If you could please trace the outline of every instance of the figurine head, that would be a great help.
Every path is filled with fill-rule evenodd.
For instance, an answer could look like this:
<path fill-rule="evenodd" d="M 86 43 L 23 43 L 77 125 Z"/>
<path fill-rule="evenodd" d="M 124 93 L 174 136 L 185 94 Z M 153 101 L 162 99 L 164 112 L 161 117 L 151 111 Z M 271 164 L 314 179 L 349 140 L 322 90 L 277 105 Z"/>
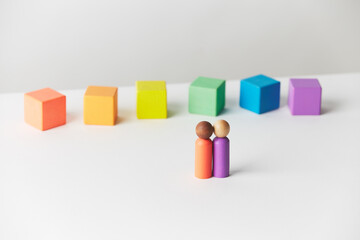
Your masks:
<path fill-rule="evenodd" d="M 198 123 L 196 127 L 196 133 L 199 138 L 204 139 L 209 139 L 211 135 L 212 135 L 214 131 L 213 127 L 209 122 L 205 121 L 202 121 Z"/>
<path fill-rule="evenodd" d="M 228 122 L 224 120 L 217 120 L 219 121 L 215 122 L 214 127 L 213 125 L 215 135 L 218 137 L 222 138 L 226 137 L 229 133 L 230 131 L 230 127 Z"/>

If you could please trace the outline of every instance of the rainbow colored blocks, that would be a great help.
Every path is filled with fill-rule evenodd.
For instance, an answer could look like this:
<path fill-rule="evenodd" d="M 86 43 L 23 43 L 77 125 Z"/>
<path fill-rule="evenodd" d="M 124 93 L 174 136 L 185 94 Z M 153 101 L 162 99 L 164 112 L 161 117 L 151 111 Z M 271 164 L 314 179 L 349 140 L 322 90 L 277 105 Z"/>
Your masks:
<path fill-rule="evenodd" d="M 267 112 L 279 108 L 280 98 L 280 82 L 273 79 L 264 75 L 259 75 L 242 80 L 240 84 L 240 106 L 246 109 L 259 114 Z"/>
<path fill-rule="evenodd" d="M 164 81 L 136 81 L 137 101 L 137 119 L 156 119 L 167 118 L 167 103 L 166 82 Z"/>
<path fill-rule="evenodd" d="M 117 94 L 117 87 L 92 86 L 89 86 L 86 91 L 84 97 L 84 123 L 92 125 L 115 125 L 117 117 L 117 101 L 118 103 Z"/>
<path fill-rule="evenodd" d="M 223 109 L 225 105 L 225 80 L 212 78 L 203 77 L 199 77 L 192 82 L 189 88 L 189 103 L 188 107 L 189 113 L 202 114 L 202 115 L 215 116 L 219 115 Z"/>
<path fill-rule="evenodd" d="M 322 89 L 318 80 L 316 79 L 290 79 L 289 86 L 288 105 L 292 115 L 320 115 L 321 111 L 321 99 Z"/>
<path fill-rule="evenodd" d="M 66 123 L 66 96 L 52 89 L 48 88 L 38 90 L 24 94 L 24 121 L 34 127 L 44 131 L 49 129 L 63 125 Z"/>

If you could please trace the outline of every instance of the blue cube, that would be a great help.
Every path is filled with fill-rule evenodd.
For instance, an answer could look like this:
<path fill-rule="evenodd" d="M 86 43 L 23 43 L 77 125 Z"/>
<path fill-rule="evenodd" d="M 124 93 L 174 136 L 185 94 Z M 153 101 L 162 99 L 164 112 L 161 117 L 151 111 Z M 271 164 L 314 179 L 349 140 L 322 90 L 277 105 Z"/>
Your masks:
<path fill-rule="evenodd" d="M 240 106 L 246 109 L 259 114 L 274 110 L 279 108 L 280 98 L 280 82 L 273 79 L 264 75 L 259 75 L 244 79 L 240 82 Z"/>

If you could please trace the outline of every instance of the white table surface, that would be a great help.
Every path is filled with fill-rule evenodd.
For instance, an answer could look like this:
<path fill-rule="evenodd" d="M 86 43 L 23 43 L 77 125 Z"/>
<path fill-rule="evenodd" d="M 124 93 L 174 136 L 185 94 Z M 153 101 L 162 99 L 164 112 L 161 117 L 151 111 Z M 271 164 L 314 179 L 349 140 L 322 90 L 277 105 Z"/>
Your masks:
<path fill-rule="evenodd" d="M 164 120 L 137 120 L 135 112 L 135 91 L 133 87 L 119 88 L 119 123 L 113 127 L 84 125 L 82 119 L 82 100 L 85 89 L 62 91 L 67 97 L 68 123 L 64 126 L 43 132 L 23 123 L 23 93 L 0 94 L 0 239 L 68 240 L 129 239 L 294 239 L 359 240 L 360 234 L 360 74 L 318 76 L 323 89 L 323 114 L 319 116 L 292 116 L 286 104 L 287 96 L 288 78 L 277 78 L 281 83 L 281 109 L 261 115 L 255 114 L 239 107 L 239 81 L 227 81 L 226 108 L 219 117 L 210 117 L 189 114 L 187 110 L 188 84 L 167 85 L 169 118 Z M 218 119 L 226 119 L 231 124 L 230 143 L 231 176 L 225 179 L 198 180 L 194 176 L 194 143 L 196 139 L 194 129 L 198 121 L 205 120 L 212 122 Z"/>

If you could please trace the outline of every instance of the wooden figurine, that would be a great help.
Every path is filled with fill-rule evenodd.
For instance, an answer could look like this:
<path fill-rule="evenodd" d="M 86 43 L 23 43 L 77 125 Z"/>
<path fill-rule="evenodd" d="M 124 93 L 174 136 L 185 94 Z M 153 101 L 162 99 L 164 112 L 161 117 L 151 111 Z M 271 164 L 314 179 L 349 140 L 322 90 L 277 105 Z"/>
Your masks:
<path fill-rule="evenodd" d="M 196 133 L 199 138 L 195 141 L 195 175 L 197 178 L 204 179 L 210 178 L 212 175 L 212 149 L 213 145 L 210 138 L 213 133 L 213 127 L 210 123 L 206 121 L 202 121 L 197 124 L 196 129 Z"/>
<path fill-rule="evenodd" d="M 214 156 L 213 171 L 213 176 L 219 178 L 224 178 L 229 176 L 229 140 L 227 136 L 230 130 L 230 127 L 228 122 L 224 120 L 219 120 L 213 125 L 215 137 L 213 141 L 213 152 Z"/>

